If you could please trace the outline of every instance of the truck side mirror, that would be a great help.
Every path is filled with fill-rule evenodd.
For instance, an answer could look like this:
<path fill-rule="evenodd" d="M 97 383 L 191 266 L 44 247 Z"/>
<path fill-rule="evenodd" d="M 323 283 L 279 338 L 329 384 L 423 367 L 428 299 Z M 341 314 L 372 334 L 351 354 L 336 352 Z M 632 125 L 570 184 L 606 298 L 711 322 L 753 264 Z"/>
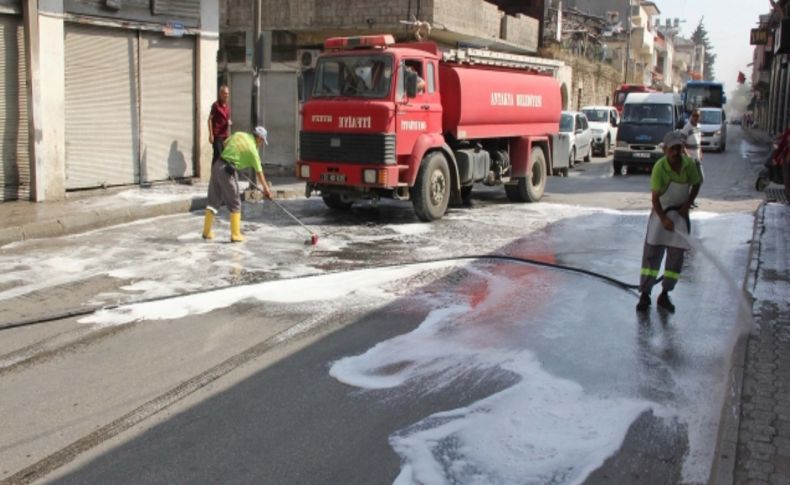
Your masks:
<path fill-rule="evenodd" d="M 417 94 L 417 85 L 418 77 L 416 72 L 410 70 L 406 70 L 405 74 L 406 92 L 408 98 L 415 98 Z"/>

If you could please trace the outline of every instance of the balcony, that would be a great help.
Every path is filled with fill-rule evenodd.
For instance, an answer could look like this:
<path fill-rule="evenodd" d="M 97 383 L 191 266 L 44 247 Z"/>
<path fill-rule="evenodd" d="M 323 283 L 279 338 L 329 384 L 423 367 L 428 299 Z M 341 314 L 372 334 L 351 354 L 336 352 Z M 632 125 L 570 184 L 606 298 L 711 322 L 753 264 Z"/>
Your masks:
<path fill-rule="evenodd" d="M 655 49 L 654 35 L 652 29 L 645 27 L 632 28 L 631 35 L 631 46 L 632 52 L 636 55 L 645 57 L 652 56 Z"/>

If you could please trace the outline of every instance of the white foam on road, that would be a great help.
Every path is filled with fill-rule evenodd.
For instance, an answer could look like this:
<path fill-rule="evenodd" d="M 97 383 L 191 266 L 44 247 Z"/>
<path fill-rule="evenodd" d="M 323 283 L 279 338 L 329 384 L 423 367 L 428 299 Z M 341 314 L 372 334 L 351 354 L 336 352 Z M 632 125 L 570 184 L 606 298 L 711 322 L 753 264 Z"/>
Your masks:
<path fill-rule="evenodd" d="M 333 300 L 354 295 L 386 302 L 398 296 L 389 288 L 398 288 L 395 281 L 414 276 L 430 269 L 447 268 L 462 264 L 458 262 L 440 262 L 407 266 L 353 271 L 286 280 L 280 280 L 202 292 L 198 294 L 170 298 L 165 300 L 126 305 L 111 309 L 104 309 L 79 320 L 80 323 L 104 325 L 118 325 L 143 320 L 163 320 L 183 318 L 192 315 L 204 314 L 217 309 L 228 307 L 241 301 L 250 299 L 282 303 L 298 303 Z"/>
<path fill-rule="evenodd" d="M 579 483 L 619 448 L 630 425 L 641 413 L 656 406 L 644 400 L 625 398 L 601 398 L 587 394 L 580 384 L 548 374 L 530 351 L 504 348 L 500 345 L 480 345 L 485 329 L 459 328 L 458 321 L 464 321 L 472 309 L 464 305 L 452 305 L 432 311 L 416 330 L 380 343 L 361 355 L 343 358 L 332 364 L 330 375 L 347 384 L 366 389 L 394 388 L 425 380 L 432 393 L 458 379 L 483 370 L 518 376 L 516 384 L 468 406 L 434 414 L 391 436 L 389 442 L 402 459 L 402 471 L 394 483 L 401 485 L 416 483 L 446 484 L 533 483 Z"/>

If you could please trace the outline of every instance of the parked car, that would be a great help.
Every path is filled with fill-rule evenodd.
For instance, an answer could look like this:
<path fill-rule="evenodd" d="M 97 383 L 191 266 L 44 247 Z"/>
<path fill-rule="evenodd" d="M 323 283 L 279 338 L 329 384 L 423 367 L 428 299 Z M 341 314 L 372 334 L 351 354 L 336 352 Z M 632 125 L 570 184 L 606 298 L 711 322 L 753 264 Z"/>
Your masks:
<path fill-rule="evenodd" d="M 588 106 L 581 109 L 588 119 L 592 132 L 592 136 L 593 152 L 601 156 L 607 157 L 617 138 L 617 133 L 619 121 L 619 113 L 613 106 Z"/>
<path fill-rule="evenodd" d="M 701 149 L 707 150 L 725 151 L 726 147 L 727 129 L 727 121 L 725 112 L 719 108 L 700 108 L 700 117 L 699 126 L 701 133 Z"/>
<path fill-rule="evenodd" d="M 630 93 L 626 99 L 622 117 L 619 124 L 617 138 L 613 160 L 614 175 L 625 174 L 631 168 L 638 168 L 650 170 L 655 162 L 664 156 L 663 152 L 662 141 L 665 134 L 670 131 L 682 128 L 684 124 L 683 113 L 683 106 L 680 96 L 675 93 Z"/>
<path fill-rule="evenodd" d="M 583 112 L 562 111 L 560 122 L 560 134 L 567 134 L 567 137 L 562 136 L 559 138 L 560 142 L 568 143 L 569 165 L 571 168 L 575 162 L 582 160 L 587 163 L 591 160 L 592 150 L 592 132 L 588 121 Z"/>

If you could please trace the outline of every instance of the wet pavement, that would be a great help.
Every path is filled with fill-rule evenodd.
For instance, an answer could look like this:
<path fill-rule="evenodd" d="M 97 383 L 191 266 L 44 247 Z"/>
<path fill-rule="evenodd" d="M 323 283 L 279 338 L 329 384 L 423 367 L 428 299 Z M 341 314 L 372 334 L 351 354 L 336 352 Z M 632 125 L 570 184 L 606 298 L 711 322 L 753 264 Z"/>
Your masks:
<path fill-rule="evenodd" d="M 761 485 L 790 485 L 790 205 L 770 203 L 758 210 L 753 268 L 754 273 L 750 279 L 748 288 L 754 299 L 753 307 L 755 328 L 749 335 L 745 353 L 740 405 L 735 411 L 740 413 L 734 483 Z"/>
<path fill-rule="evenodd" d="M 183 459 L 180 467 L 161 459 L 172 454 L 173 434 L 183 433 L 181 444 L 215 440 L 229 445 L 225 427 L 242 439 L 225 450 L 212 450 L 217 481 L 226 481 L 233 463 L 253 477 L 269 471 L 265 457 L 232 453 L 262 445 L 261 437 L 274 429 L 283 464 L 302 452 L 320 461 L 334 455 L 342 465 L 345 446 L 314 447 L 286 424 L 295 405 L 314 421 L 310 405 L 322 408 L 328 395 L 349 406 L 339 424 L 355 419 L 391 438 L 390 446 L 364 439 L 353 447 L 372 452 L 361 468 L 370 472 L 386 469 L 407 483 L 427 476 L 424 450 L 434 447 L 435 466 L 460 483 L 474 476 L 507 482 L 507 476 L 532 476 L 536 481 L 564 483 L 591 471 L 585 483 L 703 483 L 713 462 L 715 483 L 788 483 L 790 454 L 790 382 L 787 242 L 790 235 L 787 205 L 769 204 L 757 211 L 757 232 L 751 234 L 751 213 L 696 213 L 695 235 L 733 273 L 724 275 L 702 250 L 689 256 L 675 299 L 679 314 L 669 316 L 652 309 L 647 318 L 636 318 L 633 295 L 591 278 L 551 270 L 479 262 L 435 284 L 419 284 L 390 307 L 354 317 L 352 351 L 337 334 L 326 352 L 314 349 L 287 362 L 291 369 L 312 369 L 320 383 L 308 397 L 297 391 L 312 388 L 307 380 L 279 403 L 268 399 L 244 410 L 233 405 L 292 381 L 293 374 L 264 372 L 215 399 L 112 452 L 108 449 L 69 478 L 79 484 L 89 478 L 127 481 L 138 477 L 129 471 L 143 462 L 174 468 L 171 478 L 205 480 L 208 472 Z M 340 217 L 328 216 L 320 200 L 292 200 L 287 205 L 322 236 L 316 248 L 302 244 L 305 236 L 271 205 L 246 205 L 247 244 L 200 244 L 195 215 L 177 215 L 69 237 L 68 247 L 45 238 L 2 247 L 2 267 L 8 270 L 0 285 L 2 299 L 24 298 L 31 311 L 47 304 L 53 313 L 67 296 L 82 291 L 88 303 L 100 305 L 234 284 L 263 282 L 296 275 L 321 274 L 390 262 L 496 252 L 590 269 L 631 283 L 636 280 L 646 213 L 565 208 L 550 204 L 515 206 L 482 196 L 474 212 L 460 210 L 431 225 L 417 224 L 409 206 L 383 203 Z M 518 449 L 518 463 L 549 463 L 556 457 L 542 447 L 576 442 L 574 466 L 520 469 L 499 461 Z M 735 301 L 743 280 L 754 297 L 754 324 L 744 352 L 730 358 L 737 339 L 749 331 Z M 385 427 L 377 420 L 393 403 L 402 407 L 427 387 L 447 390 L 427 393 L 431 405 L 415 407 Z M 497 457 L 475 455 L 467 445 L 477 440 L 505 447 Z M 350 477 L 346 483 L 370 483 L 358 475 L 332 475 L 333 467 L 318 466 L 315 477 Z M 16 304 L 2 307 L 3 321 L 21 318 Z M 553 423 L 540 440 L 525 443 L 516 437 L 533 435 Z M 220 427 L 205 426 L 206 415 L 225 416 Z M 372 337 L 358 334 L 367 325 L 386 331 Z M 731 404 L 719 407 L 724 395 L 743 390 Z M 744 154 L 759 156 L 759 142 L 746 147 Z M 263 422 L 256 421 L 282 404 L 282 410 Z M 721 436 L 720 428 L 737 427 L 734 436 Z M 493 383 L 465 390 L 468 381 Z M 405 327 L 389 326 L 406 313 Z M 459 329 L 461 321 L 475 321 L 475 328 Z M 330 380 L 325 365 L 336 361 Z M 329 420 L 327 434 L 340 433 Z M 495 421 L 502 416 L 519 416 L 518 420 Z M 383 378 L 389 391 L 378 395 L 381 384 Z M 531 234 L 514 241 L 514 231 Z M 52 282 L 53 269 L 64 280 Z M 299 365 L 304 356 L 314 367 Z M 533 412 L 522 415 L 526 401 Z M 139 205 L 139 200 L 127 199 L 126 205 Z M 424 353 L 426 341 L 437 343 Z M 429 304 L 438 296 L 443 305 Z"/>

